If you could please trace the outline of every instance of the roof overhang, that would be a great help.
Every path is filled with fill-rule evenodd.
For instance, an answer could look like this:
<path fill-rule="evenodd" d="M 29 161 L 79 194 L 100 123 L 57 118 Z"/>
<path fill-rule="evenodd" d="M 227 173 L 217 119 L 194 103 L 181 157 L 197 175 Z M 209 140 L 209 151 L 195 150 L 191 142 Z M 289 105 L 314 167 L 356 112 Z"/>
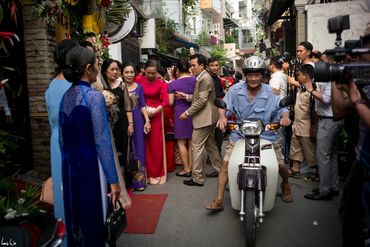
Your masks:
<path fill-rule="evenodd" d="M 291 7 L 292 4 L 294 4 L 294 0 L 273 0 L 270 10 L 268 19 L 267 23 L 269 26 L 271 25 L 279 19 L 281 18 L 281 17 L 287 9 Z"/>
<path fill-rule="evenodd" d="M 186 40 L 180 37 L 174 36 L 173 37 L 173 38 L 168 41 L 168 46 L 175 49 L 177 48 L 184 47 L 189 48 L 193 48 L 197 51 L 199 51 L 199 45 L 196 44 Z"/>
<path fill-rule="evenodd" d="M 223 18 L 223 27 L 226 28 L 234 28 L 238 27 L 238 25 L 233 19 L 229 18 Z"/>
<path fill-rule="evenodd" d="M 149 60 L 150 59 L 154 59 L 158 61 L 162 65 L 160 66 L 167 67 L 171 67 L 171 66 L 176 64 L 179 59 L 180 58 L 166 54 L 161 53 L 154 51 L 154 52 L 148 55 Z"/>

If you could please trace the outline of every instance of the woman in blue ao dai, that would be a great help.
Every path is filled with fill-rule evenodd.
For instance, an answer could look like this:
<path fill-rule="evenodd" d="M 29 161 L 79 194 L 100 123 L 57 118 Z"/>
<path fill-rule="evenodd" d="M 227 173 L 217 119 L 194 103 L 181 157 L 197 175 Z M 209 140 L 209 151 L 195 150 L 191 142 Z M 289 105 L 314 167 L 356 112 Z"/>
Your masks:
<path fill-rule="evenodd" d="M 95 82 L 98 72 L 98 62 L 92 51 L 82 47 L 75 47 L 67 53 L 65 61 L 66 65 L 63 71 L 64 76 L 74 84 L 64 95 L 60 107 L 59 113 L 60 137 L 59 141 L 62 155 L 62 172 L 64 204 L 68 246 L 104 246 L 104 225 L 108 201 L 107 193 L 109 188 L 109 195 L 114 204 L 120 196 L 120 188 L 118 182 L 118 175 L 116 170 L 107 114 L 103 95 L 99 92 L 92 89 L 90 83 Z"/>

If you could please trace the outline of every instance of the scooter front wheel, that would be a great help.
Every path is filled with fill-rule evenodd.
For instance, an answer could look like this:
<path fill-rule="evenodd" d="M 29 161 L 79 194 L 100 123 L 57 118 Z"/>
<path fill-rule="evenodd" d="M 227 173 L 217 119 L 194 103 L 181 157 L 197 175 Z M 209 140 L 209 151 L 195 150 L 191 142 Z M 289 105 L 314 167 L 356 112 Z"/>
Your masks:
<path fill-rule="evenodd" d="M 256 214 L 255 193 L 255 189 L 246 189 L 245 192 L 245 211 L 244 220 L 246 247 L 255 247 L 256 243 L 256 227 L 257 221 Z"/>

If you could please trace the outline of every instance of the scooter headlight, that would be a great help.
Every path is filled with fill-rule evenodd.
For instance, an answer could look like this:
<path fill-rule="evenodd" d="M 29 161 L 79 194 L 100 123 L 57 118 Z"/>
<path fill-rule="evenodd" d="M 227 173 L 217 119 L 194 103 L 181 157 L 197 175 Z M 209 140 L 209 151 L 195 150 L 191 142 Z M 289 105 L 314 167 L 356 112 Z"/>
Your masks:
<path fill-rule="evenodd" d="M 256 136 L 260 135 L 263 131 L 264 130 L 263 125 L 261 121 L 249 121 L 251 122 L 246 122 L 242 124 L 241 130 L 242 134 L 243 134 L 246 136 Z"/>

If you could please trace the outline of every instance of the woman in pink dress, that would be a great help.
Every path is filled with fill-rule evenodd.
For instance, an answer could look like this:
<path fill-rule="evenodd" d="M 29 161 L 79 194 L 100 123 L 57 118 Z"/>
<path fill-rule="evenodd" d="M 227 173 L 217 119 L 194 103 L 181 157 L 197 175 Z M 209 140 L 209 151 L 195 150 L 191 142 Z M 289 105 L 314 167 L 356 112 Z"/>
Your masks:
<path fill-rule="evenodd" d="M 145 149 L 146 165 L 148 180 L 149 184 L 164 184 L 166 181 L 167 170 L 166 172 L 166 159 L 164 141 L 163 116 L 163 110 L 168 104 L 168 97 L 166 84 L 161 80 L 157 78 L 157 62 L 150 60 L 145 64 L 145 72 L 146 76 L 143 77 L 138 81 L 144 89 L 144 95 L 151 126 L 151 131 L 145 136 Z"/>

